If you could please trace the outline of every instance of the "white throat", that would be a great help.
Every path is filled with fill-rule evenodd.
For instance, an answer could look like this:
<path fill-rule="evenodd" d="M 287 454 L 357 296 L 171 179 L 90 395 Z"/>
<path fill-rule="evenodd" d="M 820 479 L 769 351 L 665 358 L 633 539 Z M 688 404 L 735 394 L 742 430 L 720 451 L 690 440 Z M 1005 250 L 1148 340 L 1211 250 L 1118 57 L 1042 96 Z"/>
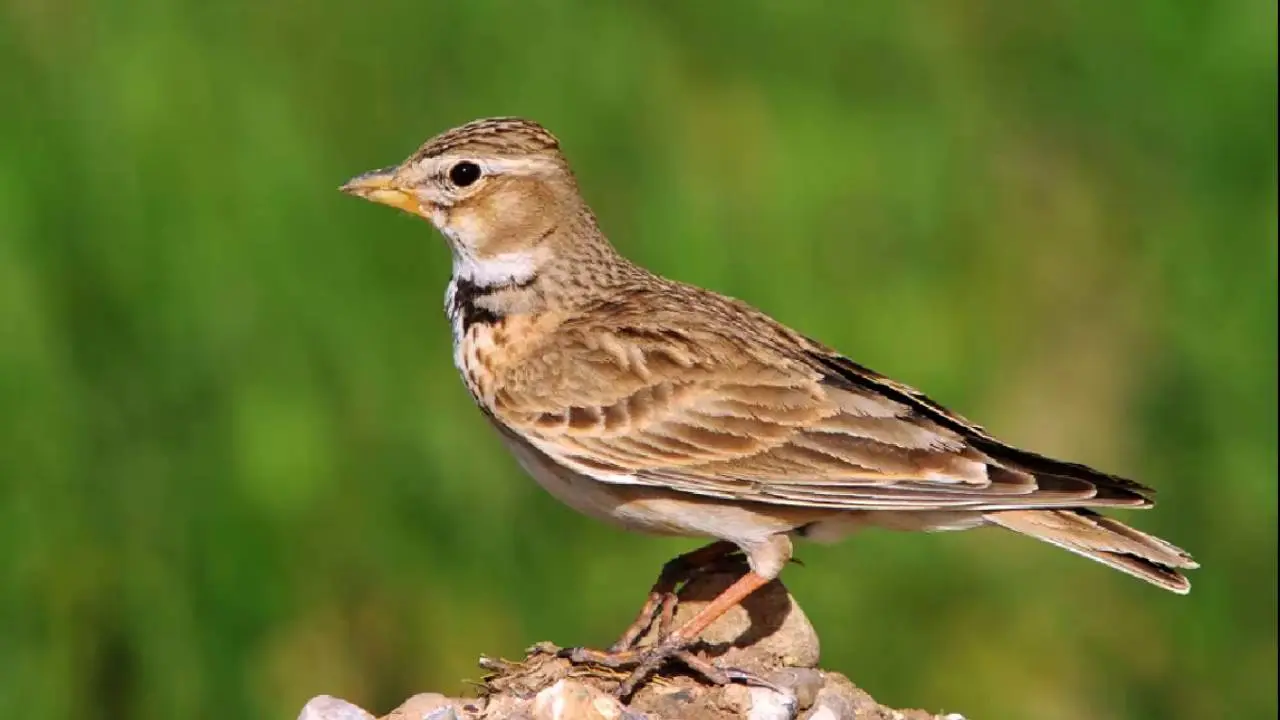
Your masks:
<path fill-rule="evenodd" d="M 480 258 L 454 249 L 452 278 L 446 290 L 445 311 L 450 319 L 456 352 L 465 330 L 465 318 L 457 301 L 461 292 L 473 295 L 478 291 L 485 293 L 503 287 L 520 286 L 534 279 L 537 271 L 537 262 L 533 251 L 529 250 L 506 253 Z"/>
<path fill-rule="evenodd" d="M 533 278 L 537 269 L 537 263 L 533 252 L 527 250 L 499 254 L 483 258 L 478 258 L 466 253 L 455 251 L 453 258 L 453 279 L 458 280 L 466 280 L 479 287 L 490 287 L 511 284 L 522 284 Z"/>

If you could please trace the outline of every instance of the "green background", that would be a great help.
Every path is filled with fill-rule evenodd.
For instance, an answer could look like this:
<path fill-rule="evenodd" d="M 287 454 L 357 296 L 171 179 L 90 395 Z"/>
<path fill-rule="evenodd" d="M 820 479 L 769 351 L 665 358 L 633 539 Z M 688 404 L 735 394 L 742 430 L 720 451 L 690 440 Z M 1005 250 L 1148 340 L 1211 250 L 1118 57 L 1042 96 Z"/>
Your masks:
<path fill-rule="evenodd" d="M 1264 718 L 1276 714 L 1276 5 L 1272 2 L 587 2 L 378 2 L 2 0 L 0 15 L 0 715 L 7 718 L 291 718 L 311 695 L 330 692 L 384 712 L 417 690 L 464 691 L 480 652 L 513 656 L 535 640 L 604 645 L 629 621 L 660 562 L 694 543 L 625 534 L 565 510 L 518 471 L 455 378 L 441 301 L 450 261 L 443 243 L 424 222 L 338 194 L 346 177 L 400 160 L 428 136 L 475 117 L 517 113 L 557 132 L 604 227 L 625 253 L 661 272 L 744 298 L 874 368 L 917 386 L 1010 441 L 1142 479 L 1160 489 L 1161 507 L 1127 518 L 1190 549 L 1201 563 L 1190 597 L 1176 597 L 1046 546 L 991 530 L 932 537 L 869 532 L 837 547 L 803 546 L 785 577 L 823 636 L 824 660 L 890 704 L 963 712 L 972 718 Z"/>

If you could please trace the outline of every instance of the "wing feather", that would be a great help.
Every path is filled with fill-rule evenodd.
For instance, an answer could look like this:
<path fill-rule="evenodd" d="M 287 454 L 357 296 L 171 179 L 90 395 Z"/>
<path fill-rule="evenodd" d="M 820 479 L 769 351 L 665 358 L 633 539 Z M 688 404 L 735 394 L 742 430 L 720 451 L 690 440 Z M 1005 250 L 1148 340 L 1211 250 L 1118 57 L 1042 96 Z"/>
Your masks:
<path fill-rule="evenodd" d="M 867 370 L 758 314 L 737 308 L 731 318 L 709 317 L 703 325 L 678 332 L 665 330 L 639 314 L 631 318 L 634 327 L 615 324 L 606 332 L 584 324 L 562 328 L 554 337 L 554 362 L 527 362 L 494 394 L 494 417 L 556 460 L 604 482 L 647 484 L 696 495 L 784 505 L 879 510 L 995 509 L 1149 504 L 1143 486 L 1086 468 L 1011 448 L 913 389 Z M 743 342 L 743 326 L 756 331 L 755 342 Z"/>

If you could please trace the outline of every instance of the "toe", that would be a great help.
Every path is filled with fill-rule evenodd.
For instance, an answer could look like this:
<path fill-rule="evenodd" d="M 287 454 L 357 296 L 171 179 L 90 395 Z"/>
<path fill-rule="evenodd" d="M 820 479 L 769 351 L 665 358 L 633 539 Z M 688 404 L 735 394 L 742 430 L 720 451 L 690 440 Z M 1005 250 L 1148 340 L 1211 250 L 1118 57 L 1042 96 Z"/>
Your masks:
<path fill-rule="evenodd" d="M 752 686 L 765 688 L 783 694 L 790 694 L 789 690 L 770 681 L 759 675 L 735 668 L 717 669 L 730 681 Z"/>
<path fill-rule="evenodd" d="M 617 669 L 631 666 L 637 664 L 643 656 L 635 651 L 602 651 L 584 647 L 565 648 L 557 653 L 558 657 L 564 658 L 577 665 L 590 664 Z"/>

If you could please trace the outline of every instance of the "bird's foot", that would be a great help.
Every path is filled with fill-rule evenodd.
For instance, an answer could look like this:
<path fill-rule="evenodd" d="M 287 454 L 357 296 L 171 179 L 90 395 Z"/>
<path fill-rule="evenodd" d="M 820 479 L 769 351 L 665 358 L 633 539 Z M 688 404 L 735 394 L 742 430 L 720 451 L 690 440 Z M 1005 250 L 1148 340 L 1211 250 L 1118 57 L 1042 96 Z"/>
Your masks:
<path fill-rule="evenodd" d="M 737 682 L 773 688 L 771 683 L 753 674 L 733 668 L 721 668 L 691 652 L 688 648 L 693 643 L 676 634 L 672 633 L 653 646 L 637 649 L 601 651 L 583 647 L 567 648 L 559 652 L 559 656 L 579 665 L 595 665 L 617 670 L 631 670 L 628 676 L 613 693 L 620 699 L 628 699 L 642 683 L 659 670 L 669 661 L 676 660 L 712 684 L 721 685 Z"/>

